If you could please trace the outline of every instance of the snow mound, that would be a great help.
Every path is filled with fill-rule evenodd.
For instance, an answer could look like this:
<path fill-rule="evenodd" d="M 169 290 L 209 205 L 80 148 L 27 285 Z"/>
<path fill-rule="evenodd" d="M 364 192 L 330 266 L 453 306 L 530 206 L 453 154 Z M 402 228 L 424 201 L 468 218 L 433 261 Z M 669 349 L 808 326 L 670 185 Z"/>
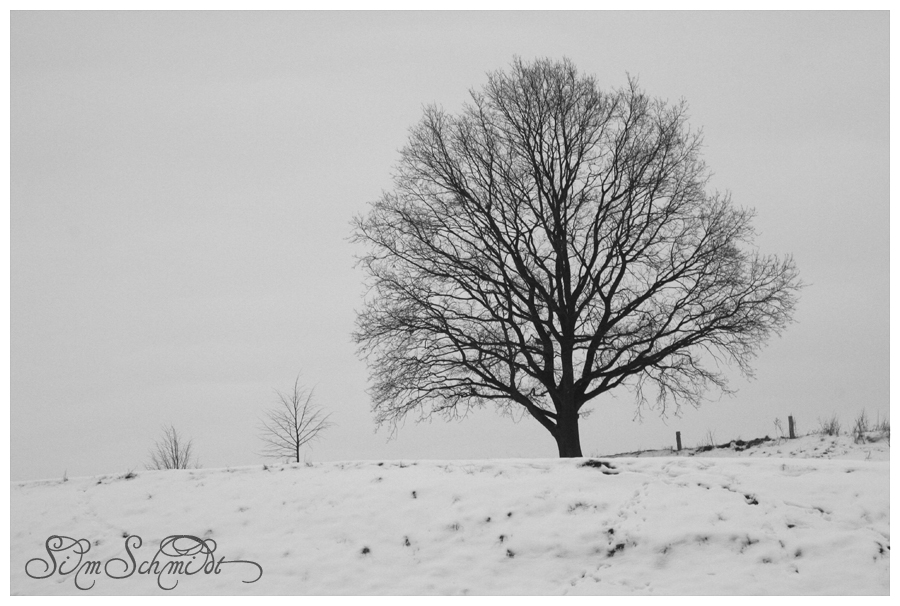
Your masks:
<path fill-rule="evenodd" d="M 765 437 L 747 441 L 739 439 L 727 443 L 689 448 L 678 451 L 667 449 L 640 451 L 606 456 L 606 458 L 631 457 L 695 457 L 738 457 L 813 458 L 833 459 L 889 461 L 890 457 L 889 433 L 873 431 L 865 434 L 859 442 L 847 435 L 832 436 L 820 434 L 811 434 L 795 439 Z"/>
<path fill-rule="evenodd" d="M 365 462 L 140 473 L 134 476 L 79 478 L 62 481 L 14 483 L 11 488 L 11 594 L 26 594 L 889 594 L 889 461 L 755 456 L 730 458 L 678 457 L 549 460 Z M 226 560 L 220 571 L 190 575 L 137 573 L 171 535 L 186 535 L 215 548 L 215 557 Z M 83 540 L 80 557 L 73 548 L 50 557 L 44 543 L 52 534 Z M 135 573 L 124 578 L 130 564 L 126 540 L 130 541 Z M 85 570 L 79 559 L 103 564 Z"/>

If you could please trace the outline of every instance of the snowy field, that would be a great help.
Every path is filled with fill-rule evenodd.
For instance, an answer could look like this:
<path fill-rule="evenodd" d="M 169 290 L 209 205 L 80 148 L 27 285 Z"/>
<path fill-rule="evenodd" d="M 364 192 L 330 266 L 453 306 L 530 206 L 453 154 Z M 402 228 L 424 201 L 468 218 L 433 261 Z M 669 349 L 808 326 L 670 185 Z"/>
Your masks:
<path fill-rule="evenodd" d="M 11 483 L 11 594 L 24 594 L 688 594 L 888 594 L 890 554 L 889 515 L 889 443 L 885 440 L 856 444 L 849 438 L 812 435 L 794 440 L 771 441 L 740 450 L 741 445 L 698 453 L 661 451 L 635 456 L 567 460 L 375 461 L 156 472 Z M 173 535 L 187 535 L 173 542 L 160 542 Z M 51 534 L 72 538 L 50 542 Z"/>

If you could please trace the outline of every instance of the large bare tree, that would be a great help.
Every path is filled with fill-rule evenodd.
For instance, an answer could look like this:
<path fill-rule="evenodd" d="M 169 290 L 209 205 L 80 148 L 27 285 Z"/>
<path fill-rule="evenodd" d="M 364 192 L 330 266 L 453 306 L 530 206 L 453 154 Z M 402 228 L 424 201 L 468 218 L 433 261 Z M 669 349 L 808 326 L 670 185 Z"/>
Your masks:
<path fill-rule="evenodd" d="M 300 454 L 302 447 L 319 436 L 321 432 L 332 425 L 328 420 L 330 414 L 324 416 L 321 409 L 313 404 L 313 391 L 301 387 L 297 376 L 291 393 L 276 392 L 279 402 L 274 408 L 268 411 L 261 427 L 261 438 L 265 443 L 263 455 L 273 458 L 300 462 Z"/>
<path fill-rule="evenodd" d="M 753 246 L 752 211 L 733 206 L 729 195 L 707 191 L 708 171 L 699 155 L 701 136 L 687 127 L 686 106 L 647 97 L 631 79 L 624 89 L 604 93 L 567 60 L 524 62 L 516 58 L 509 72 L 494 72 L 458 116 L 428 106 L 402 152 L 392 188 L 354 221 L 354 240 L 368 245 L 360 261 L 368 274 L 371 289 L 353 335 L 370 364 L 376 421 L 395 425 L 409 413 L 457 415 L 492 401 L 504 412 L 526 411 L 554 436 L 561 457 L 582 457 L 578 424 L 587 402 L 620 386 L 631 387 L 640 405 L 652 397 L 661 405 L 699 402 L 708 386 L 729 390 L 718 362 L 731 362 L 749 376 L 749 363 L 766 339 L 790 322 L 800 284 L 792 259 L 760 255 Z"/>

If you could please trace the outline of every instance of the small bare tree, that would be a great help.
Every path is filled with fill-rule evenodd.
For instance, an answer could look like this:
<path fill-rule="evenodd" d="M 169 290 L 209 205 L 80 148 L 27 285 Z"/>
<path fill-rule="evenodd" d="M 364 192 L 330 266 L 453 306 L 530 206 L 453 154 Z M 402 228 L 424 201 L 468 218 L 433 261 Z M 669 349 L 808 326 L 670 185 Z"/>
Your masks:
<path fill-rule="evenodd" d="M 330 414 L 323 416 L 322 410 L 312 404 L 313 392 L 301 387 L 298 376 L 294 384 L 292 393 L 286 394 L 275 390 L 279 400 L 278 405 L 267 413 L 261 427 L 261 438 L 266 444 L 262 454 L 267 457 L 289 460 L 300 463 L 300 448 L 319 436 L 320 432 L 332 425 L 328 420 Z"/>
<path fill-rule="evenodd" d="M 164 435 L 162 440 L 156 442 L 154 449 L 150 451 L 151 459 L 145 468 L 153 470 L 186 469 L 199 466 L 192 450 L 192 440 L 185 441 L 173 425 L 163 427 Z"/>

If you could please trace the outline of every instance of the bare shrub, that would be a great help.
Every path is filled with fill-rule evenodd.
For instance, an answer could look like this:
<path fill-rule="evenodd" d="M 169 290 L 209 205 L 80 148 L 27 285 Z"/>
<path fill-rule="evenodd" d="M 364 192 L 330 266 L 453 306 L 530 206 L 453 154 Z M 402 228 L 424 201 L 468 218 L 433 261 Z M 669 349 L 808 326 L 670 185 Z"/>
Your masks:
<path fill-rule="evenodd" d="M 199 467 L 193 452 L 193 444 L 191 439 L 185 441 L 173 425 L 163 427 L 164 435 L 162 439 L 156 442 L 154 448 L 150 453 L 151 459 L 145 468 L 152 470 L 186 469 Z"/>
<path fill-rule="evenodd" d="M 820 428 L 818 433 L 823 435 L 834 436 L 840 435 L 841 428 L 841 424 L 835 413 L 830 418 L 825 420 L 819 419 Z"/>
<path fill-rule="evenodd" d="M 779 434 L 780 438 L 784 438 L 785 436 L 783 428 L 783 426 L 780 419 L 776 418 L 774 422 L 774 424 Z"/>
<path fill-rule="evenodd" d="M 890 444 L 890 423 L 888 418 L 882 419 L 877 414 L 873 430 L 880 433 L 881 437 L 887 440 L 888 444 Z"/>
<path fill-rule="evenodd" d="M 869 421 L 865 410 L 862 410 L 861 412 L 854 422 L 852 433 L 855 443 L 861 443 L 865 441 L 865 434 L 870 431 Z"/>

